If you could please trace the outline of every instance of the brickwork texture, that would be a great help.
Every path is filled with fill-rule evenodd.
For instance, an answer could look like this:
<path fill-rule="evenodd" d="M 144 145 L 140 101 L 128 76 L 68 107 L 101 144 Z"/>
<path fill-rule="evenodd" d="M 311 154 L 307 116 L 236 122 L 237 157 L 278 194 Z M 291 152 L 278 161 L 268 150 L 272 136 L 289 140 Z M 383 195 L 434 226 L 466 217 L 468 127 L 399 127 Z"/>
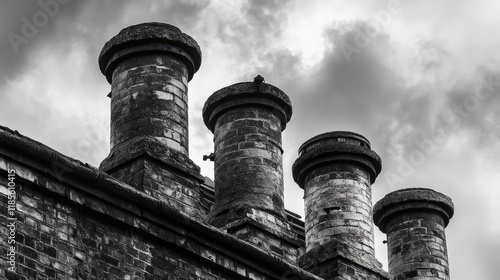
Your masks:
<path fill-rule="evenodd" d="M 447 196 L 429 189 L 404 189 L 389 194 L 372 207 L 371 188 L 382 168 L 381 160 L 365 137 L 354 132 L 336 131 L 318 135 L 305 142 L 299 149 L 299 155 L 292 168 L 294 180 L 304 190 L 305 222 L 297 215 L 286 211 L 284 205 L 282 132 L 292 117 L 292 105 L 289 97 L 277 87 L 268 83 L 259 74 L 253 81 L 237 83 L 218 90 L 209 97 L 202 111 L 203 122 L 214 135 L 214 153 L 206 157 L 214 161 L 215 180 L 212 187 L 189 156 L 188 83 L 200 67 L 202 54 L 197 42 L 176 27 L 162 23 L 144 23 L 125 28 L 105 44 L 99 56 L 99 68 L 111 86 L 111 151 L 97 168 L 68 157 L 11 129 L 0 126 L 0 278 L 22 280 L 42 279 L 75 280 L 100 279 L 182 279 L 331 280 L 450 279 L 445 233 L 445 228 L 453 214 L 453 204 Z M 374 252 L 374 223 L 386 234 L 389 256 L 389 273 L 384 271 Z"/>
<path fill-rule="evenodd" d="M 105 44 L 99 58 L 101 70 L 111 83 L 111 153 L 101 164 L 101 169 L 121 180 L 134 186 L 148 194 L 167 201 L 183 212 L 204 221 L 204 212 L 200 210 L 199 185 L 204 180 L 199 172 L 199 168 L 189 159 L 188 128 L 188 82 L 200 66 L 201 52 L 196 42 L 177 28 L 170 25 L 155 23 L 127 27 Z"/>
<path fill-rule="evenodd" d="M 387 233 L 387 239 L 389 262 L 389 271 L 394 279 L 450 279 L 445 232 L 445 228 L 454 212 L 452 202 L 447 196 L 429 189 L 417 188 L 399 190 L 389 194 L 376 204 L 374 219 L 382 232 Z"/>
<path fill-rule="evenodd" d="M 337 277 L 341 277 L 338 269 L 339 255 L 351 254 L 358 267 L 362 267 L 366 272 L 355 272 L 361 275 L 368 271 L 372 280 L 385 274 L 381 271 L 381 264 L 375 259 L 374 254 L 371 191 L 371 186 L 381 169 L 381 161 L 377 154 L 370 149 L 370 143 L 363 136 L 349 132 L 331 132 L 316 136 L 302 145 L 299 150 L 299 157 L 293 167 L 294 180 L 304 189 L 305 213 L 306 252 L 301 258 L 299 265 L 311 271 L 317 271 L 318 275 L 327 278 L 332 276 L 332 271 L 339 273 Z"/>
<path fill-rule="evenodd" d="M 204 121 L 208 128 L 214 132 L 215 200 L 208 218 L 209 223 L 220 228 L 225 229 L 237 236 L 289 261 L 295 262 L 299 251 L 300 243 L 293 234 L 285 214 L 284 201 L 283 169 L 282 156 L 283 152 L 281 134 L 291 117 L 291 103 L 287 95 L 276 87 L 261 81 L 256 77 L 254 82 L 236 84 L 222 89 L 214 93 L 206 102 L 203 111 Z"/>

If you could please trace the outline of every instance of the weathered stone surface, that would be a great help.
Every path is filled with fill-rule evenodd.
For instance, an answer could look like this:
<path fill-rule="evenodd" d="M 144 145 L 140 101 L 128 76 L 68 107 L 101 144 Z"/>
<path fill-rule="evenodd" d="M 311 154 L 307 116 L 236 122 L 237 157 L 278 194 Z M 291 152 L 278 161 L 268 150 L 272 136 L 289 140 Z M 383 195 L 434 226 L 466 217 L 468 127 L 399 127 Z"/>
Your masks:
<path fill-rule="evenodd" d="M 299 154 L 310 151 L 310 150 L 322 147 L 323 148 L 326 146 L 325 143 L 334 143 L 339 142 L 338 139 L 341 138 L 346 142 L 342 143 L 352 144 L 356 146 L 364 146 L 368 148 L 372 148 L 371 147 L 370 141 L 362 135 L 354 132 L 346 131 L 336 131 L 332 132 L 328 132 L 317 135 L 308 140 L 302 144 L 299 148 Z"/>
<path fill-rule="evenodd" d="M 291 116 L 291 102 L 284 92 L 269 84 L 239 83 L 215 92 L 206 102 L 203 111 L 204 123 L 214 132 L 215 160 L 215 202 L 208 216 L 209 223 L 232 232 L 237 236 L 275 254 L 279 254 L 294 263 L 298 254 L 299 241 L 293 236 L 290 226 L 287 221 L 284 206 L 283 174 L 282 161 L 281 133 Z"/>
<path fill-rule="evenodd" d="M 218 118 L 217 115 L 228 108 L 232 107 L 236 107 L 242 104 L 248 104 L 263 105 L 275 109 L 274 112 L 280 118 L 281 124 L 281 129 L 284 130 L 292 115 L 292 105 L 288 96 L 278 88 L 272 85 L 266 83 L 262 83 L 259 89 L 255 83 L 247 82 L 242 82 L 221 89 L 217 91 L 208 98 L 204 105 L 203 112 L 203 118 L 206 126 L 213 132 L 214 132 L 215 123 Z"/>
<path fill-rule="evenodd" d="M 294 179 L 302 188 L 308 170 L 314 168 L 315 165 L 321 165 L 330 162 L 353 162 L 365 168 L 370 174 L 370 182 L 374 183 L 376 178 L 381 171 L 381 158 L 375 152 L 370 149 L 370 143 L 362 136 L 356 133 L 349 136 L 350 132 L 338 131 L 321 134 L 305 142 L 299 149 L 299 157 L 294 164 L 292 169 Z"/>
<path fill-rule="evenodd" d="M 2 270 L 0 276 L 9 279 L 204 279 L 304 279 L 319 280 L 321 279 L 292 265 L 231 235 L 209 226 L 179 211 L 178 206 L 156 198 L 113 178 L 97 169 L 62 155 L 32 140 L 0 126 L 0 173 L 6 174 L 8 170 L 16 170 L 16 269 L 15 273 Z M 8 199 L 5 190 L 8 182 L 5 176 L 0 176 L 0 209 L 7 209 Z M 0 251 L 6 254 L 7 223 L 1 222 L 0 227 Z M 1 211 L 0 220 L 6 220 L 6 211 Z M 2 267 L 6 267 L 5 258 L 0 258 Z M 140 170 L 142 166 L 133 166 L 133 172 Z M 57 166 L 65 166 L 64 171 L 59 170 Z M 188 183 L 179 180 L 178 185 Z M 149 168 L 146 161 L 144 167 Z"/>
<path fill-rule="evenodd" d="M 390 214 L 392 214 L 396 211 L 403 211 L 404 209 L 397 207 L 400 203 L 406 205 L 406 208 L 418 208 L 422 204 L 435 205 L 435 210 L 440 212 L 445 221 L 446 226 L 454 214 L 454 205 L 450 197 L 428 188 L 407 188 L 405 189 L 397 190 L 388 194 L 374 205 L 374 220 L 382 232 L 386 233 L 385 230 L 384 219 Z"/>
<path fill-rule="evenodd" d="M 303 268 L 327 279 L 338 279 L 327 277 L 341 276 L 332 272 L 340 273 L 337 267 L 339 252 L 352 252 L 343 254 L 348 260 L 371 272 L 369 279 L 386 279 L 379 262 L 374 258 L 373 224 L 371 220 L 372 213 L 371 186 L 381 169 L 380 157 L 370 149 L 370 144 L 366 138 L 356 133 L 344 132 L 329 132 L 312 138 L 304 143 L 299 150 L 299 157 L 293 166 L 293 174 L 296 181 L 304 190 L 305 210 L 306 252 L 300 259 L 299 264 Z"/>
<path fill-rule="evenodd" d="M 207 101 L 203 109 L 203 121 L 214 134 L 215 152 L 207 158 L 215 159 L 216 191 L 206 184 L 199 168 L 188 157 L 188 82 L 201 65 L 201 52 L 196 42 L 173 25 L 159 23 L 144 23 L 126 28 L 104 45 L 98 66 L 111 84 L 111 152 L 98 169 L 63 155 L 10 129 L 0 126 L 0 175 L 15 170 L 15 189 L 9 176 L 0 176 L 0 208 L 7 210 L 0 213 L 0 267 L 10 266 L 7 252 L 15 251 L 15 271 L 0 269 L 1 279 L 135 279 L 256 279 L 261 280 L 304 279 L 308 280 L 335 279 L 390 279 L 374 256 L 371 198 L 371 185 L 381 171 L 381 158 L 371 150 L 370 142 L 361 135 L 345 131 L 320 134 L 305 142 L 299 149 L 299 157 L 293 167 L 294 180 L 304 189 L 306 209 L 305 225 L 296 214 L 285 213 L 283 202 L 283 180 L 281 135 L 292 115 L 291 99 L 279 89 L 265 82 L 259 74 L 252 83 L 238 83 L 215 92 Z M 428 189 L 407 189 L 391 193 L 375 205 L 374 221 L 387 234 L 391 279 L 449 279 L 445 229 L 453 213 L 453 204 L 447 196 Z M 17 220 L 12 231 L 12 216 Z M 15 238 L 15 245 L 10 244 L 10 236 Z"/>
<path fill-rule="evenodd" d="M 185 62 L 190 70 L 187 80 L 190 80 L 201 64 L 201 51 L 196 41 L 176 27 L 165 23 L 151 22 L 131 26 L 124 29 L 117 35 L 107 42 L 101 51 L 99 58 L 99 66 L 101 71 L 107 78 L 110 83 L 113 70 L 112 64 L 118 64 L 120 59 L 125 56 L 135 53 L 162 51 L 169 52 L 181 57 Z M 128 52 L 120 53 L 123 49 L 132 49 Z"/>
<path fill-rule="evenodd" d="M 355 249 L 342 242 L 338 242 L 334 240 L 329 244 L 321 245 L 316 247 L 312 250 L 300 257 L 298 261 L 299 266 L 316 275 L 320 275 L 325 279 L 336 279 L 349 280 L 354 279 L 385 280 L 389 279 L 389 275 L 381 269 L 381 264 L 376 260 L 374 256 Z"/>
<path fill-rule="evenodd" d="M 445 228 L 454 212 L 453 204 L 450 198 L 438 192 L 423 188 L 409 188 L 392 192 L 376 203 L 374 210 L 374 221 L 381 231 L 387 234 L 387 241 L 389 261 L 389 272 L 394 279 L 450 279 L 445 232 Z"/>
<path fill-rule="evenodd" d="M 201 64 L 201 53 L 195 41 L 177 28 L 167 24 L 153 23 L 145 23 L 124 29 L 104 46 L 99 59 L 101 70 L 107 77 L 111 84 L 111 150 L 109 155 L 101 164 L 100 168 L 124 182 L 135 185 L 141 190 L 158 198 L 163 199 L 177 205 L 180 210 L 201 220 L 204 220 L 204 212 L 199 209 L 199 186 L 203 179 L 199 172 L 199 168 L 189 158 L 188 111 L 188 82 Z"/>
<path fill-rule="evenodd" d="M 187 72 L 184 64 L 176 64 L 177 59 L 170 56 L 146 55 L 132 58 L 121 63 L 115 70 L 116 76 L 125 73 L 124 80 L 117 84 L 117 79 L 113 79 L 111 98 L 112 107 L 111 118 L 111 153 L 119 145 L 134 138 L 153 138 L 165 143 L 165 145 L 188 156 L 188 127 L 187 96 L 187 84 L 185 90 L 176 87 L 172 81 L 183 82 L 167 74 L 157 75 L 156 69 L 167 68 L 171 69 L 175 72 L 185 76 Z M 154 63 L 153 69 L 149 69 L 141 74 L 133 76 L 131 69 L 139 69 L 150 63 Z M 127 83 L 126 87 L 119 87 L 122 83 Z"/>

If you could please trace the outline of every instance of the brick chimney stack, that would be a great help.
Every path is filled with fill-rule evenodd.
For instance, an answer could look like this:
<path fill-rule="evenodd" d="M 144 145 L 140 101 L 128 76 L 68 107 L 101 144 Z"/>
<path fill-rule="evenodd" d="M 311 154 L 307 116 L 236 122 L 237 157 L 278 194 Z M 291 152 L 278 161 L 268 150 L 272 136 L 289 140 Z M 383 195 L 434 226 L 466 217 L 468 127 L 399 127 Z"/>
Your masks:
<path fill-rule="evenodd" d="M 326 279 L 338 279 L 336 277 L 352 277 L 352 279 L 368 279 L 367 275 L 385 276 L 380 264 L 374 257 L 374 239 L 372 217 L 371 185 L 381 170 L 381 159 L 370 147 L 370 142 L 361 135 L 351 132 L 336 131 L 321 134 L 305 142 L 299 149 L 299 156 L 293 166 L 293 179 L 304 189 L 305 209 L 306 252 L 299 260 L 299 266 Z M 353 271 L 347 271 L 341 267 L 352 267 Z"/>
<path fill-rule="evenodd" d="M 101 164 L 101 169 L 125 182 L 154 196 L 172 203 L 184 212 L 201 219 L 203 215 L 199 210 L 199 184 L 204 179 L 199 173 L 199 168 L 189 159 L 188 142 L 188 83 L 201 65 L 201 52 L 197 43 L 189 36 L 183 33 L 176 27 L 162 23 L 144 23 L 125 28 L 104 45 L 99 58 L 99 67 L 111 85 L 111 150 L 109 155 Z"/>
<path fill-rule="evenodd" d="M 388 194 L 375 205 L 373 218 L 375 223 L 383 233 L 387 233 L 387 240 L 389 263 L 389 273 L 393 279 L 450 279 L 448 263 L 445 229 L 454 213 L 454 208 L 451 198 L 430 189 L 416 188 L 409 188 L 396 191 Z"/>
<path fill-rule="evenodd" d="M 208 217 L 208 223 L 226 230 L 232 234 L 291 261 L 295 261 L 298 253 L 298 246 L 287 221 L 284 206 L 281 134 L 291 117 L 292 111 L 291 103 L 288 96 L 275 86 L 263 82 L 263 77 L 257 76 L 253 82 L 238 83 L 219 90 L 212 94 L 206 102 L 203 111 L 203 118 L 206 125 L 214 134 L 215 188 L 215 202 Z"/>

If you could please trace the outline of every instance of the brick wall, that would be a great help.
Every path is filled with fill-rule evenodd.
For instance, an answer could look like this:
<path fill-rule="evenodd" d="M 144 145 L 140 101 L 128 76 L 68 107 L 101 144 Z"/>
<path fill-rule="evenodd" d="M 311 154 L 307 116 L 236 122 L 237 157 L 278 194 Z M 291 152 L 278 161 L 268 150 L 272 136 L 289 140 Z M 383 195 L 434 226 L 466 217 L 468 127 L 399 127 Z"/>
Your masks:
<path fill-rule="evenodd" d="M 289 279 L 303 279 L 317 279 L 275 258 L 259 263 L 266 258 L 265 253 L 240 241 L 226 233 L 218 232 L 171 209 L 167 206 L 160 207 L 156 212 L 148 211 L 152 206 L 123 199 L 116 193 L 111 193 L 96 185 L 103 184 L 110 187 L 109 183 L 83 184 L 73 172 L 66 173 L 58 179 L 20 163 L 0 156 L 0 217 L 1 266 L 7 267 L 7 238 L 8 232 L 5 221 L 7 217 L 7 170 L 15 170 L 17 201 L 16 211 L 17 223 L 15 231 L 16 249 L 16 273 L 3 270 L 1 275 L 9 279 L 192 279 Z M 128 189 L 127 193 L 134 193 L 132 189 Z M 160 213 L 171 213 L 167 217 Z M 152 202 L 156 201 L 143 195 Z"/>

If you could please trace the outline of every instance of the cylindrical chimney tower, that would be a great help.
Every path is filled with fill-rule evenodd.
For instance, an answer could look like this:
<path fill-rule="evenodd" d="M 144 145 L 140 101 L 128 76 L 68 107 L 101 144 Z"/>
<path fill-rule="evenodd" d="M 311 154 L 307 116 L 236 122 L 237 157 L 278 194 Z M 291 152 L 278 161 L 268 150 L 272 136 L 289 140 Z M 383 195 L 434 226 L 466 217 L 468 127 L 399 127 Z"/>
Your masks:
<path fill-rule="evenodd" d="M 127 27 L 105 44 L 99 57 L 99 68 L 111 84 L 111 154 L 118 150 L 127 149 L 139 142 L 151 142 L 162 148 L 168 148 L 188 157 L 188 120 L 187 97 L 188 82 L 199 68 L 201 63 L 201 52 L 196 42 L 190 37 L 182 32 L 176 27 L 162 23 L 146 23 Z"/>
<path fill-rule="evenodd" d="M 331 269 L 319 266 L 330 266 L 335 267 L 335 261 L 326 261 L 337 256 L 346 256 L 353 262 L 377 273 L 381 274 L 380 263 L 374 258 L 374 245 L 373 224 L 371 219 L 372 213 L 371 186 L 381 170 L 381 159 L 370 147 L 370 143 L 364 136 L 351 132 L 338 131 L 321 134 L 305 142 L 299 149 L 299 157 L 293 165 L 293 179 L 304 189 L 305 209 L 306 252 L 299 261 L 300 266 L 320 276 L 332 279 Z"/>
<path fill-rule="evenodd" d="M 288 96 L 278 88 L 263 82 L 262 76 L 257 76 L 253 82 L 245 82 L 232 85 L 217 91 L 208 98 L 203 109 L 203 118 L 206 125 L 214 134 L 215 176 L 215 202 L 208 217 L 210 223 L 215 226 L 226 229 L 230 232 L 236 228 L 246 228 L 239 237 L 255 243 L 269 250 L 268 240 L 259 239 L 257 235 L 249 234 L 249 229 L 242 224 L 249 223 L 278 235 L 289 235 L 289 226 L 286 221 L 284 201 L 282 157 L 281 134 L 291 117 L 292 111 L 291 103 Z M 234 232 L 237 237 L 239 232 Z"/>
<path fill-rule="evenodd" d="M 375 205 L 373 218 L 375 223 L 383 233 L 387 233 L 387 240 L 389 263 L 389 273 L 393 279 L 450 279 L 448 263 L 445 229 L 454 213 L 454 208 L 451 198 L 430 189 L 418 188 L 410 188 L 396 191 L 388 194 Z"/>
<path fill-rule="evenodd" d="M 196 217 L 199 200 L 199 183 L 204 179 L 199 173 L 199 168 L 189 159 L 188 144 L 188 83 L 201 65 L 201 52 L 197 42 L 172 25 L 161 23 L 144 23 L 125 28 L 105 44 L 99 56 L 99 68 L 111 84 L 111 131 L 111 150 L 109 156 L 101 163 L 100 168 L 106 172 L 156 197 L 179 202 L 178 208 Z"/>

